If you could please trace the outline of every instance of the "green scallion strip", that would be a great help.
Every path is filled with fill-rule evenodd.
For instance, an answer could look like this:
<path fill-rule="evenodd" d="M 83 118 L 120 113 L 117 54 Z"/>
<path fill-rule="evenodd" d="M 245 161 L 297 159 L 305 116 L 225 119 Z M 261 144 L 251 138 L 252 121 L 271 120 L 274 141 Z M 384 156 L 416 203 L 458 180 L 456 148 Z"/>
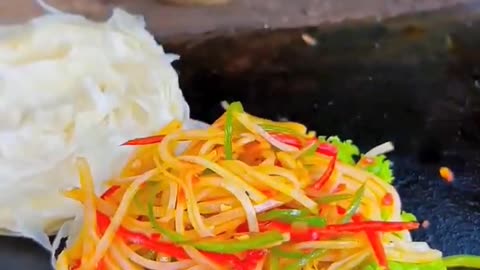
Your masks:
<path fill-rule="evenodd" d="M 227 109 L 226 114 L 226 118 L 224 130 L 225 135 L 224 136 L 224 149 L 225 159 L 228 160 L 232 160 L 233 158 L 233 136 L 234 114 L 239 112 L 243 112 L 243 108 L 240 102 L 232 102 Z"/>
<path fill-rule="evenodd" d="M 365 186 L 365 182 L 355 193 L 353 197 L 353 199 L 345 214 L 346 215 L 342 218 L 341 223 L 346 223 L 350 222 L 351 219 L 358 209 L 361 203 L 362 198 L 364 194 L 366 185 Z"/>
<path fill-rule="evenodd" d="M 459 267 L 472 269 L 470 268 L 479 269 L 480 269 L 480 256 L 468 255 L 457 255 L 453 256 L 446 257 L 442 260 L 447 268 L 457 268 Z"/>
<path fill-rule="evenodd" d="M 299 260 L 297 262 L 293 263 L 286 268 L 286 270 L 298 270 L 302 269 L 315 260 L 321 257 L 325 254 L 325 250 L 323 249 L 317 249 L 312 252 L 304 256 Z"/>
<path fill-rule="evenodd" d="M 297 260 L 302 259 L 305 255 L 305 253 L 303 253 L 296 251 L 286 251 L 280 247 L 276 247 L 272 249 L 271 254 L 275 256 L 276 257 L 280 258 L 293 259 Z"/>
<path fill-rule="evenodd" d="M 270 254 L 268 264 L 269 262 L 269 270 L 280 270 L 279 259 L 281 259 L 277 256 L 273 254 Z"/>
<path fill-rule="evenodd" d="M 305 137 L 305 135 L 295 131 L 289 128 L 272 124 L 262 123 L 260 123 L 259 126 L 267 132 L 270 133 L 277 133 L 281 134 L 292 135 L 296 137 Z"/>
<path fill-rule="evenodd" d="M 299 157 L 306 157 L 311 156 L 315 154 L 321 142 L 317 140 L 316 142 L 311 145 L 306 149 L 303 152 Z"/>
<path fill-rule="evenodd" d="M 148 207 L 148 217 L 153 229 L 154 228 L 157 231 L 163 236 L 167 238 L 171 241 L 175 243 L 181 243 L 186 241 L 186 240 L 182 235 L 177 233 L 173 231 L 162 227 L 156 220 L 154 215 L 154 211 L 153 204 L 149 202 Z"/>
<path fill-rule="evenodd" d="M 308 211 L 293 209 L 291 210 L 272 210 L 265 213 L 261 214 L 258 216 L 258 220 L 261 221 L 278 220 L 288 218 L 295 218 L 307 216 L 309 213 Z"/>
<path fill-rule="evenodd" d="M 332 195 L 326 196 L 319 198 L 315 199 L 315 200 L 318 204 L 323 205 L 334 203 L 341 201 L 347 200 L 352 198 L 352 195 L 350 194 L 335 194 L 337 195 Z"/>
<path fill-rule="evenodd" d="M 283 236 L 280 232 L 274 231 L 269 231 L 271 232 L 258 233 L 254 235 L 250 235 L 249 239 L 241 240 L 201 240 L 194 242 L 186 243 L 191 245 L 197 249 L 203 251 L 216 253 L 223 254 L 236 254 L 244 252 L 250 250 L 255 250 L 267 248 L 277 244 L 281 244 L 284 240 Z"/>

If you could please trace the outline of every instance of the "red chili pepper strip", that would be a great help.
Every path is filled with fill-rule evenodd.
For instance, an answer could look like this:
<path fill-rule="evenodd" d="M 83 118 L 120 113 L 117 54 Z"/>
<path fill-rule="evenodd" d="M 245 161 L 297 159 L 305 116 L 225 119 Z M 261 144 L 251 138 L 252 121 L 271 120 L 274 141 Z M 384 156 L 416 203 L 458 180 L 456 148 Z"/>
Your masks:
<path fill-rule="evenodd" d="M 289 135 L 273 133 L 271 134 L 270 134 L 274 139 L 283 143 L 300 149 L 302 146 L 302 145 L 301 141 L 297 138 L 293 136 Z"/>
<path fill-rule="evenodd" d="M 393 197 L 391 193 L 387 193 L 383 196 L 382 201 L 382 205 L 385 206 L 391 206 L 393 203 Z"/>
<path fill-rule="evenodd" d="M 326 170 L 320 179 L 315 182 L 312 187 L 317 190 L 321 188 L 329 179 L 334 169 L 337 158 L 337 150 L 334 146 L 324 143 L 319 145 L 316 152 L 331 157 L 331 159 Z M 288 145 L 296 147 L 300 149 L 302 145 L 300 140 L 292 136 L 281 134 L 271 134 L 272 137 L 279 141 Z M 314 143 L 317 141 L 314 139 L 307 142 L 308 143 Z"/>
<path fill-rule="evenodd" d="M 220 266 L 224 266 L 228 265 L 232 267 L 235 270 L 245 270 L 245 268 L 242 261 L 237 257 L 233 255 L 228 255 L 205 252 L 204 251 L 203 255 L 211 261 Z"/>
<path fill-rule="evenodd" d="M 97 266 L 97 270 L 108 270 L 107 266 L 104 260 L 103 259 L 101 260 L 100 261 Z"/>
<path fill-rule="evenodd" d="M 324 173 L 312 186 L 312 187 L 314 190 L 318 190 L 323 187 L 323 186 L 330 178 L 334 170 L 336 162 L 337 157 L 335 153 L 334 157 L 333 155 L 330 160 L 327 168 Z"/>
<path fill-rule="evenodd" d="M 175 245 L 154 240 L 150 238 L 145 235 L 139 233 L 135 233 L 120 227 L 117 232 L 118 236 L 127 242 L 137 244 L 154 251 L 160 253 L 173 257 L 179 260 L 186 259 L 190 258 L 188 256 L 182 248 Z M 97 212 L 97 220 L 100 234 L 103 234 L 108 227 L 110 223 L 109 217 Z"/>
<path fill-rule="evenodd" d="M 163 140 L 164 136 L 163 136 L 155 135 L 157 136 L 152 136 L 148 137 L 138 138 L 130 140 L 120 145 L 123 146 L 137 146 L 155 144 L 159 143 Z"/>
<path fill-rule="evenodd" d="M 135 233 L 120 227 L 117 232 L 117 235 L 124 240 L 128 242 L 140 245 L 150 250 L 167 255 L 168 256 L 176 258 L 177 260 L 188 259 L 189 257 L 182 248 L 173 244 L 161 242 L 145 235 L 139 233 Z M 235 270 L 249 270 L 252 268 L 246 268 L 245 263 L 247 260 L 251 262 L 255 260 L 248 257 L 248 252 L 246 259 L 243 261 L 233 255 L 212 253 L 208 252 L 203 252 L 202 254 L 215 263 L 219 265 L 229 265 Z M 109 225 L 110 221 L 108 217 L 102 214 L 97 212 L 97 220 L 100 233 L 103 234 Z M 252 251 L 252 256 L 259 253 L 253 253 L 256 251 Z"/>
<path fill-rule="evenodd" d="M 101 198 L 105 200 L 112 196 L 120 187 L 118 186 L 112 186 L 104 192 L 101 196 Z"/>
<path fill-rule="evenodd" d="M 381 243 L 380 233 L 378 232 L 367 230 L 365 232 L 371 246 L 375 259 L 377 263 L 381 268 L 385 270 L 388 269 L 388 264 L 386 255 L 382 242 Z"/>
<path fill-rule="evenodd" d="M 355 214 L 352 218 L 352 221 L 358 223 L 358 222 L 362 222 L 364 220 L 363 216 L 359 214 Z"/>
<path fill-rule="evenodd" d="M 270 134 L 273 138 L 283 143 L 300 149 L 302 145 L 301 141 L 293 136 L 289 135 L 281 134 Z M 318 147 L 316 151 L 317 153 L 326 155 L 331 157 L 337 154 L 337 149 L 333 146 L 327 143 L 323 143 L 318 146 Z M 311 139 L 306 142 L 306 146 L 311 144 L 316 143 L 317 139 Z"/>
<path fill-rule="evenodd" d="M 295 242 L 314 241 L 327 239 L 338 236 L 341 236 L 341 233 L 329 230 L 307 228 L 305 229 L 295 228 L 292 225 L 279 222 L 268 222 L 266 223 L 260 223 L 259 225 L 261 231 L 269 231 L 274 230 L 278 231 L 282 233 L 290 233 L 290 241 Z"/>
<path fill-rule="evenodd" d="M 338 193 L 342 192 L 346 190 L 346 184 L 342 183 L 340 184 L 334 189 L 333 193 Z"/>
<path fill-rule="evenodd" d="M 320 144 L 318 148 L 317 149 L 317 153 L 326 155 L 327 156 L 332 157 L 336 156 L 338 152 L 336 148 L 336 147 L 333 146 L 329 144 L 325 143 L 324 144 Z"/>
<path fill-rule="evenodd" d="M 258 264 L 264 259 L 267 254 L 267 252 L 263 250 L 253 250 L 255 251 L 251 251 L 247 252 L 245 259 L 243 261 L 244 267 L 248 270 L 252 270 L 256 269 Z"/>
<path fill-rule="evenodd" d="M 71 267 L 71 270 L 75 270 L 79 269 L 81 265 L 80 260 L 78 260 L 74 262 Z"/>
<path fill-rule="evenodd" d="M 328 225 L 324 230 L 333 230 L 339 232 L 358 232 L 367 230 L 381 232 L 394 232 L 406 230 L 413 230 L 419 228 L 419 223 L 413 222 L 392 222 L 370 221 L 365 221 L 363 222 L 343 224 Z"/>
<path fill-rule="evenodd" d="M 262 231 L 276 230 L 282 233 L 290 233 L 290 238 L 292 242 L 309 241 L 314 241 L 336 237 L 349 233 L 357 233 L 366 231 L 381 232 L 394 232 L 417 229 L 419 227 L 419 223 L 391 222 L 369 221 L 353 223 L 329 225 L 327 227 L 319 229 L 318 228 L 296 229 L 291 226 L 291 225 L 273 221 L 271 222 L 265 222 L 259 224 L 261 232 Z"/>

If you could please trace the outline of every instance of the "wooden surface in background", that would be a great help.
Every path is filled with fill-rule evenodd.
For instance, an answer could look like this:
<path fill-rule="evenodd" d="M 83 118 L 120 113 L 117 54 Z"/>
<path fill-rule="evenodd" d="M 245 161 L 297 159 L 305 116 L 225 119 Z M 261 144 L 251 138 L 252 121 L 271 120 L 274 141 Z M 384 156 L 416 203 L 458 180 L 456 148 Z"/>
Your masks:
<path fill-rule="evenodd" d="M 161 4 L 162 0 L 43 0 L 61 10 L 83 14 L 93 18 L 100 19 L 106 18 L 110 13 L 111 9 L 116 6 L 124 8 L 131 12 L 145 15 L 150 30 L 159 37 L 195 34 L 214 31 L 221 31 L 246 28 L 250 29 L 273 28 L 287 28 L 311 25 L 317 25 L 328 22 L 336 22 L 346 19 L 355 19 L 369 17 L 380 19 L 409 12 L 429 10 L 456 4 L 479 2 L 475 0 L 230 0 L 229 4 L 210 6 L 177 6 Z M 34 0 L 0 0 L 0 23 L 7 23 L 24 22 L 30 18 L 40 15 L 42 11 Z"/>

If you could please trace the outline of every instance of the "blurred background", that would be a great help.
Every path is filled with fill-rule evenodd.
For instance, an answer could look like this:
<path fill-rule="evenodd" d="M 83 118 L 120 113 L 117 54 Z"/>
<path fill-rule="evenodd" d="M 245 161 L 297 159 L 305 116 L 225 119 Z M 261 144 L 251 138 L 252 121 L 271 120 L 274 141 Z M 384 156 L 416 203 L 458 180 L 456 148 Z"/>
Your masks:
<path fill-rule="evenodd" d="M 229 31 L 237 29 L 287 28 L 314 25 L 329 22 L 337 22 L 346 19 L 371 18 L 379 20 L 401 14 L 422 11 L 431 10 L 463 3 L 473 2 L 477 0 L 294 0 L 152 0 L 43 0 L 47 3 L 63 11 L 82 14 L 91 18 L 100 19 L 107 17 L 113 6 L 121 7 L 131 12 L 142 14 L 146 17 L 149 27 L 156 36 L 171 36 L 201 33 L 215 31 Z M 32 0 L 20 0 L 12 1 L 2 0 L 0 4 L 0 23 L 12 23 L 24 21 L 43 13 L 42 9 Z"/>

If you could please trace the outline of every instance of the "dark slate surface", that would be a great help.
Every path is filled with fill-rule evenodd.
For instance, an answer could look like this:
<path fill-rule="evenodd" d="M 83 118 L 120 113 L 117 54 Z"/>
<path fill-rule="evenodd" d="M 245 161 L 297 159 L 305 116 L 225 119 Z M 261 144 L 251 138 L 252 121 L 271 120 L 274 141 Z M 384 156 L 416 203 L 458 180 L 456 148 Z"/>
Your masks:
<path fill-rule="evenodd" d="M 422 220 L 429 220 L 432 226 L 413 235 L 418 240 L 424 240 L 448 254 L 468 253 L 480 255 L 480 30 L 480 17 L 473 11 L 446 11 L 373 23 L 350 23 L 345 25 L 271 32 L 240 33 L 207 39 L 203 38 L 187 43 L 168 43 L 166 49 L 182 54 L 182 60 L 176 64 L 180 74 L 182 86 L 194 117 L 206 121 L 212 121 L 222 113 L 220 101 L 241 100 L 249 112 L 274 119 L 284 118 L 304 123 L 321 134 L 334 135 L 353 139 L 363 150 L 387 140 L 393 140 L 398 150 L 392 155 L 397 180 L 396 185 L 403 199 L 405 209 L 414 213 Z M 49 269 L 48 254 L 27 240 L 0 237 L 0 270 Z M 438 168 L 443 165 L 451 167 L 456 175 L 455 182 L 449 186 L 438 178 Z M 306 45 L 301 38 L 301 33 L 308 33 L 317 39 L 318 45 L 313 47 Z"/>

